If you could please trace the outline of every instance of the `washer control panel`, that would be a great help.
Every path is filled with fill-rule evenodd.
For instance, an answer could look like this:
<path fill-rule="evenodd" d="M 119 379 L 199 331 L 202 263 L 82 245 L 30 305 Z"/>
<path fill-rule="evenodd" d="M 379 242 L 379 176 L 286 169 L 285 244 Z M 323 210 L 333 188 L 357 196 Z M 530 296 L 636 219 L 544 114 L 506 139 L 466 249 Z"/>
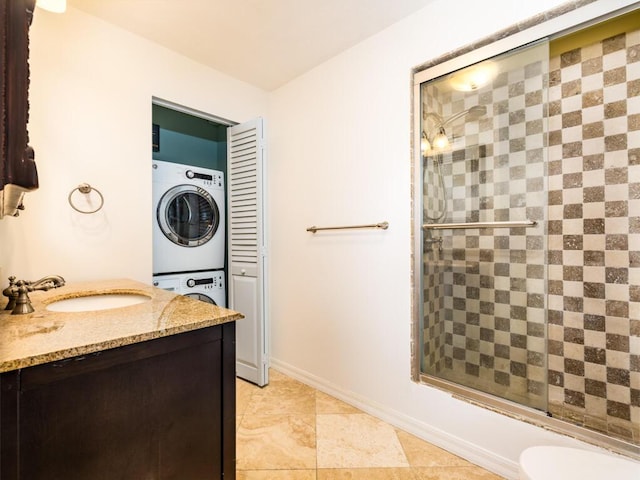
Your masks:
<path fill-rule="evenodd" d="M 187 278 L 185 283 L 188 288 L 197 288 L 206 290 L 219 289 L 224 288 L 224 284 L 223 277 L 222 273 L 211 276 L 197 278 L 191 277 Z"/>
<path fill-rule="evenodd" d="M 223 173 L 221 172 L 213 171 L 213 173 L 208 173 L 199 172 L 195 170 L 191 169 L 187 169 L 184 173 L 185 177 L 189 180 L 193 181 L 194 180 L 198 181 L 206 186 L 212 186 L 222 188 L 224 183 Z"/>

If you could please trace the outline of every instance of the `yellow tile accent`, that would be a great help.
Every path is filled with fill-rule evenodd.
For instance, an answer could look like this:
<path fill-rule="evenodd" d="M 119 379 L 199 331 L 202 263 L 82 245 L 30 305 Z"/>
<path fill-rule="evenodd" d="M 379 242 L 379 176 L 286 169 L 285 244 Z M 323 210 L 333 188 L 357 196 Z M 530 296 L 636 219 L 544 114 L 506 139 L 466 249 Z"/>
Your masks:
<path fill-rule="evenodd" d="M 551 41 L 549 46 L 550 50 L 550 57 L 554 57 L 566 52 L 593 44 L 622 33 L 637 30 L 640 23 L 640 8 L 627 14 L 617 17 L 611 19 L 558 38 Z"/>

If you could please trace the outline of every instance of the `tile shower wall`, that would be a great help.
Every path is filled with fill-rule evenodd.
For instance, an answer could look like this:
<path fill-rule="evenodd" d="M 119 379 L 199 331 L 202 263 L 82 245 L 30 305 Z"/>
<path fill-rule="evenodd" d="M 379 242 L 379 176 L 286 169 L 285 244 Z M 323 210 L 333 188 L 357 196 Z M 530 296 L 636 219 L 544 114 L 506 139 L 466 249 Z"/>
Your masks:
<path fill-rule="evenodd" d="M 613 37 L 592 45 L 566 52 L 551 60 L 549 87 L 549 218 L 548 229 L 549 297 L 548 327 L 549 343 L 549 409 L 553 415 L 640 445 L 640 30 Z"/>
<path fill-rule="evenodd" d="M 442 251 L 437 243 L 425 244 L 424 258 L 425 286 L 425 314 L 423 371 L 537 408 L 546 409 L 545 303 L 544 232 L 546 204 L 544 114 L 547 61 L 532 60 L 525 64 L 499 75 L 491 85 L 472 93 L 463 94 L 425 86 L 423 98 L 439 97 L 439 104 L 426 104 L 425 108 L 439 108 L 438 113 L 444 118 L 477 105 L 486 106 L 487 112 L 480 120 L 451 122 L 449 135 L 453 140 L 453 152 L 426 157 L 424 166 L 425 222 L 433 221 L 442 207 L 442 188 L 438 174 L 441 167 L 445 184 L 447 216 L 437 222 L 479 222 L 536 220 L 540 224 L 535 228 L 446 230 L 426 233 L 426 237 L 442 237 Z M 537 47 L 539 55 L 529 53 L 528 58 L 546 58 L 546 47 Z"/>
<path fill-rule="evenodd" d="M 421 367 L 422 372 L 440 372 L 444 366 L 445 358 L 445 329 L 444 294 L 445 290 L 444 275 L 447 268 L 446 262 L 440 262 L 441 244 L 439 238 L 430 231 L 426 231 L 422 254 L 424 278 L 423 287 L 423 322 L 422 329 L 423 355 Z M 447 185 L 443 185 L 440 180 L 445 181 L 442 156 L 424 156 L 422 164 L 424 201 L 423 216 L 423 223 L 442 221 L 442 216 L 447 210 Z M 442 106 L 438 101 L 442 96 L 434 85 L 429 84 L 424 87 L 422 98 L 426 102 L 423 108 L 423 112 L 436 112 L 441 116 Z"/>
<path fill-rule="evenodd" d="M 423 97 L 436 96 L 440 104 L 431 107 L 443 116 L 479 104 L 487 106 L 487 116 L 474 124 L 460 122 L 453 132 L 462 146 L 442 157 L 446 190 L 450 194 L 446 222 L 546 219 L 547 240 L 535 229 L 435 232 L 426 235 L 443 236 L 443 250 L 424 246 L 424 315 L 422 371 L 526 403 L 544 405 L 553 416 L 640 445 L 640 30 L 561 54 L 549 61 L 548 100 L 541 85 L 545 77 L 540 65 L 530 64 L 521 71 L 497 78 L 490 89 L 461 101 L 436 90 L 423 91 Z M 429 194 L 439 190 L 435 159 L 425 159 L 424 196 L 429 213 L 439 208 Z M 547 161 L 545 165 L 543 132 L 547 129 L 538 115 L 528 116 L 531 109 L 541 108 L 548 101 Z M 547 356 L 545 350 L 545 311 L 547 319 Z M 547 370 L 548 390 L 544 385 Z"/>

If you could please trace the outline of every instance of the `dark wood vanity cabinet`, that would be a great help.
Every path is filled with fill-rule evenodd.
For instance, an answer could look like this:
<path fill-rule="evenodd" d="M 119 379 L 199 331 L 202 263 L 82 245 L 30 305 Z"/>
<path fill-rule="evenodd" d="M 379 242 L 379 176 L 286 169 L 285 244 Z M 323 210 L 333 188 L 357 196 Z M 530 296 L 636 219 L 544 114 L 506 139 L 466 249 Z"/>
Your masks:
<path fill-rule="evenodd" d="M 182 480 L 235 479 L 235 322 L 225 324 L 0 374 L 1 429 L 0 448 L 0 480 L 126 480 Z"/>

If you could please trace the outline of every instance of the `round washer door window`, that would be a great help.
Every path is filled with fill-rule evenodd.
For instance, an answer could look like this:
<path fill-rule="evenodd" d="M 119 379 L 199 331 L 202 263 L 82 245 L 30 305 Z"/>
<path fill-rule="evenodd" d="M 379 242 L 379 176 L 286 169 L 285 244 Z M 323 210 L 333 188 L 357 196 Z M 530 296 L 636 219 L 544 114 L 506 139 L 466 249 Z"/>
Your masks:
<path fill-rule="evenodd" d="M 185 294 L 185 296 L 209 303 L 215 305 L 217 305 L 214 300 L 209 297 L 209 296 L 199 293 L 188 293 L 190 294 Z"/>
<path fill-rule="evenodd" d="M 220 214 L 218 206 L 209 192 L 195 185 L 179 185 L 171 188 L 163 195 L 158 205 L 156 214 L 159 226 L 164 235 L 175 244 L 186 247 L 197 247 L 206 243 L 213 237 L 217 230 L 220 222 Z"/>

